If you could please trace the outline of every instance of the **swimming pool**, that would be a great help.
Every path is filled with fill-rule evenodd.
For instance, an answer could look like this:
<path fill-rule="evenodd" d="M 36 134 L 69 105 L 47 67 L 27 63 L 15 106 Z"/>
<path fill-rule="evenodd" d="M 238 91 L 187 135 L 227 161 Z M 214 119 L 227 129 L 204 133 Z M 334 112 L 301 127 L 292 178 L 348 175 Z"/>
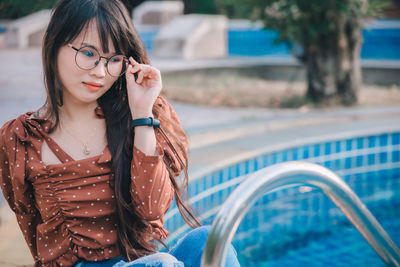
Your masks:
<path fill-rule="evenodd" d="M 266 195 L 254 204 L 241 223 L 233 239 L 233 243 L 238 252 L 239 259 L 243 266 L 363 266 L 368 264 L 374 266 L 384 266 L 382 261 L 342 213 L 320 190 L 306 186 L 298 186 L 277 191 Z M 323 165 L 341 176 L 366 205 L 391 237 L 396 244 L 400 245 L 400 209 L 395 207 L 400 207 L 400 131 L 353 136 L 301 144 L 273 151 L 230 165 L 198 178 L 190 182 L 189 195 L 194 207 L 199 211 L 205 223 L 211 223 L 221 204 L 244 178 L 253 172 L 276 163 L 293 160 L 305 160 Z M 166 228 L 172 233 L 166 243 L 171 245 L 188 230 L 174 206 L 166 215 Z"/>

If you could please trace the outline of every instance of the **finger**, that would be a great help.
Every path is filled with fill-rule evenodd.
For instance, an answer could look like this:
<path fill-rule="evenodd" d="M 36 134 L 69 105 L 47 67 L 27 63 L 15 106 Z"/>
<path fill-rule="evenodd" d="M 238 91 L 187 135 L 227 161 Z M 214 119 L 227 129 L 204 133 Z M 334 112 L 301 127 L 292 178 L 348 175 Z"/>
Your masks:
<path fill-rule="evenodd" d="M 133 85 L 135 81 L 135 77 L 132 73 L 132 75 L 126 75 L 126 80 L 128 88 L 129 86 L 130 88 L 132 84 Z M 133 68 L 132 65 L 129 65 L 127 71 L 128 74 L 130 74 Z"/>
<path fill-rule="evenodd" d="M 134 66 L 138 65 L 139 66 L 142 68 L 145 68 L 146 70 L 150 68 L 151 68 L 153 67 L 147 64 L 141 64 L 136 61 L 134 61 L 136 60 L 132 57 L 129 58 L 130 63 Z"/>
<path fill-rule="evenodd" d="M 147 65 L 141 65 L 140 67 L 143 72 L 144 76 L 147 77 L 155 77 L 157 76 L 159 71 L 155 68 L 151 66 Z"/>
<path fill-rule="evenodd" d="M 139 63 L 134 60 L 133 57 L 130 57 L 129 60 L 132 65 L 138 65 Z"/>
<path fill-rule="evenodd" d="M 143 71 L 139 71 L 141 72 L 138 72 L 138 77 L 136 81 L 139 85 L 143 80 Z"/>
<path fill-rule="evenodd" d="M 137 82 L 142 82 L 143 78 L 143 77 L 147 77 L 151 79 L 155 78 L 159 76 L 160 76 L 160 71 L 150 65 L 146 64 L 140 64 L 131 57 L 129 59 L 130 63 L 134 66 L 133 69 L 133 73 L 137 72 L 137 70 L 140 70 L 144 73 L 140 76 L 143 76 L 140 81 L 137 78 Z"/>
<path fill-rule="evenodd" d="M 134 74 L 135 73 L 140 70 L 140 66 L 139 65 L 135 65 L 135 66 L 130 65 L 131 67 L 130 73 Z"/>

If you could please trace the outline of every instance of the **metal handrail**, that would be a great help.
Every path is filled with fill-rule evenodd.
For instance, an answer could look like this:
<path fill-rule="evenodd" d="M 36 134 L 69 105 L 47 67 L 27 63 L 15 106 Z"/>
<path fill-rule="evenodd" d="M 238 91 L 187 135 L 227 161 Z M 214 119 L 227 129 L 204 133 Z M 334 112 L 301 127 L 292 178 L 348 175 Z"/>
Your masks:
<path fill-rule="evenodd" d="M 206 267 L 224 267 L 228 248 L 239 225 L 245 214 L 254 203 L 258 199 L 263 195 L 273 190 L 285 187 L 303 184 L 318 187 L 337 205 L 363 236 L 366 240 L 388 266 L 400 266 L 400 250 L 391 239 L 375 218 L 357 196 L 343 180 L 330 170 L 324 167 L 313 163 L 297 161 L 292 161 L 278 164 L 265 168 L 256 172 L 250 176 L 236 188 L 224 203 L 214 220 L 206 243 L 202 258 L 201 266 Z"/>

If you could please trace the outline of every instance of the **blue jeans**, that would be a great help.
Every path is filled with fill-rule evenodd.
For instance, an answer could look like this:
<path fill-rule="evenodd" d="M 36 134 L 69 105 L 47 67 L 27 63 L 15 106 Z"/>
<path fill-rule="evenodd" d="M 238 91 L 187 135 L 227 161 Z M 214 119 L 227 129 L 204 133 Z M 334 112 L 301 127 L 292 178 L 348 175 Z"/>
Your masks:
<path fill-rule="evenodd" d="M 131 262 L 126 262 L 123 257 L 118 257 L 99 262 L 95 262 L 81 261 L 74 265 L 74 267 L 150 267 L 200 267 L 201 259 L 207 238 L 210 230 L 210 226 L 203 226 L 192 230 L 180 239 L 174 247 L 167 253 L 158 252 L 144 257 L 139 258 Z M 226 267 L 240 267 L 237 257 L 237 253 L 231 244 L 226 259 Z"/>

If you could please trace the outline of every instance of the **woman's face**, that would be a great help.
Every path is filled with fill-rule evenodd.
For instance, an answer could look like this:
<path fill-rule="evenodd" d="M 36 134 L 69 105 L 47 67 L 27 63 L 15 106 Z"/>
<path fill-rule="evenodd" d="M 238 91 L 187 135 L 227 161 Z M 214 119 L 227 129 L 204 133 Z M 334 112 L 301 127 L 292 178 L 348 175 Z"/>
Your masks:
<path fill-rule="evenodd" d="M 81 104 L 87 104 L 95 102 L 100 97 L 108 90 L 118 78 L 110 75 L 107 71 L 105 64 L 106 64 L 106 60 L 102 58 L 97 66 L 89 70 L 85 70 L 78 67 L 75 61 L 76 50 L 75 50 L 67 44 L 61 47 L 58 54 L 58 68 L 59 76 L 64 87 L 63 92 L 63 101 L 72 101 Z M 99 52 L 101 56 L 108 58 L 115 55 L 115 49 L 110 39 L 108 40 L 109 53 L 103 53 L 101 43 L 98 32 L 97 23 L 93 21 L 88 25 L 87 30 L 83 30 L 70 44 L 76 48 L 79 49 L 84 46 L 92 46 Z"/>

